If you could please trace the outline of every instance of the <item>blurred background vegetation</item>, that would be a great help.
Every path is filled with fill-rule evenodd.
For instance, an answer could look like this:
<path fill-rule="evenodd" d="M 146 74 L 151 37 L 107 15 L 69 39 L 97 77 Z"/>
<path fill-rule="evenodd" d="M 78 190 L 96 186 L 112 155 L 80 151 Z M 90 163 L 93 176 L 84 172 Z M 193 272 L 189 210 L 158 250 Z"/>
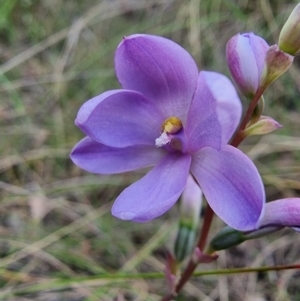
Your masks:
<path fill-rule="evenodd" d="M 163 272 L 167 249 L 172 249 L 176 232 L 177 208 L 148 224 L 138 224 L 117 220 L 110 215 L 111 204 L 122 189 L 141 176 L 143 171 L 115 176 L 101 176 L 89 174 L 75 167 L 68 157 L 71 149 L 84 136 L 74 125 L 74 119 L 80 106 L 88 99 L 106 90 L 119 87 L 114 71 L 114 51 L 123 36 L 139 32 L 162 35 L 179 43 L 193 55 L 200 69 L 213 70 L 229 75 L 225 59 L 225 45 L 229 38 L 238 32 L 252 31 L 262 36 L 271 44 L 276 44 L 281 27 L 298 1 L 256 0 L 100 0 L 96 1 L 22 0 L 0 0 L 0 224 L 0 300 L 49 300 L 53 301 L 106 300 L 157 300 L 168 291 L 165 280 L 123 279 L 109 276 L 116 272 L 138 273 L 147 272 Z M 271 86 L 265 95 L 266 103 L 265 113 L 285 126 L 274 134 L 245 141 L 241 147 L 255 162 L 260 171 L 266 186 L 268 201 L 284 197 L 299 196 L 300 186 L 300 106 L 299 91 L 300 87 L 299 62 L 297 57 L 291 70 Z M 177 300 L 268 301 L 300 300 L 299 271 L 282 271 L 225 276 L 209 276 L 191 279 Z M 204 269 L 300 263 L 300 236 L 290 230 L 284 230 L 267 238 L 247 242 L 229 251 L 221 252 L 218 262 L 200 267 Z M 216 217 L 212 233 L 223 225 Z"/>

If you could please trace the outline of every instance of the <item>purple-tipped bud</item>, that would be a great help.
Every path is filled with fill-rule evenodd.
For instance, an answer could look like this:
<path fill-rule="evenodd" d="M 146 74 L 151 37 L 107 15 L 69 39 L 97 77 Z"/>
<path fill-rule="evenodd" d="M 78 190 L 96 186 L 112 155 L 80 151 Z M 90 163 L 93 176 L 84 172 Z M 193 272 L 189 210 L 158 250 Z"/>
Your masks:
<path fill-rule="evenodd" d="M 300 232 L 300 198 L 287 198 L 270 202 L 266 204 L 264 214 L 258 229 L 252 231 L 246 232 L 242 232 L 231 228 L 227 226 L 220 230 L 211 241 L 209 247 L 208 251 L 212 252 L 229 248 L 240 244 L 247 240 L 259 238 L 275 232 L 280 230 L 284 227 L 289 227 L 293 229 L 298 232 Z"/>
<path fill-rule="evenodd" d="M 238 34 L 232 37 L 228 42 L 226 48 L 226 57 L 228 65 L 231 75 L 239 90 L 247 97 L 253 97 L 259 87 L 264 66 L 265 62 L 265 57 L 269 47 L 266 41 L 260 37 L 252 33 L 245 33 L 243 34 Z"/>
<path fill-rule="evenodd" d="M 300 53 L 300 4 L 298 4 L 294 9 L 287 20 L 282 29 L 279 36 L 279 41 L 278 43 L 281 50 L 289 54 L 294 56 Z"/>
<path fill-rule="evenodd" d="M 278 48 L 278 45 L 272 45 L 267 52 L 265 60 L 265 64 L 260 85 L 265 88 L 275 81 L 278 77 L 284 73 L 289 69 L 293 62 L 294 56 L 291 55 L 283 51 Z"/>
<path fill-rule="evenodd" d="M 182 194 L 180 208 L 180 214 L 179 227 L 177 236 L 175 244 L 174 253 L 177 261 L 180 262 L 184 260 L 188 255 L 190 255 L 194 247 L 195 240 L 196 236 L 196 232 L 199 221 L 202 202 L 202 192 L 200 188 L 191 175 L 188 176 L 188 177 L 186 186 Z"/>
<path fill-rule="evenodd" d="M 272 118 L 268 116 L 261 116 L 258 121 L 245 129 L 244 132 L 245 136 L 247 137 L 255 135 L 262 135 L 270 133 L 282 127 L 277 121 Z"/>
<path fill-rule="evenodd" d="M 189 175 L 187 181 L 186 186 L 183 192 L 181 197 L 180 210 L 180 223 L 185 225 L 192 229 L 196 229 L 198 225 L 200 216 L 200 212 L 202 204 L 202 192 L 199 186 L 191 175 Z"/>

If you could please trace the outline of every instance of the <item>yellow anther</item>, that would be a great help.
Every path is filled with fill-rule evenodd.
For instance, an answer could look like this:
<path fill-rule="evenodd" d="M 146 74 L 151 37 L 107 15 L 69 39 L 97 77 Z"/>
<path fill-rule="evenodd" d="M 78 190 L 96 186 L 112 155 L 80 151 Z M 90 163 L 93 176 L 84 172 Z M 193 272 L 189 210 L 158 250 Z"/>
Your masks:
<path fill-rule="evenodd" d="M 178 117 L 172 116 L 165 120 L 162 125 L 162 132 L 170 134 L 174 134 L 178 132 L 182 127 L 182 123 L 180 119 Z"/>

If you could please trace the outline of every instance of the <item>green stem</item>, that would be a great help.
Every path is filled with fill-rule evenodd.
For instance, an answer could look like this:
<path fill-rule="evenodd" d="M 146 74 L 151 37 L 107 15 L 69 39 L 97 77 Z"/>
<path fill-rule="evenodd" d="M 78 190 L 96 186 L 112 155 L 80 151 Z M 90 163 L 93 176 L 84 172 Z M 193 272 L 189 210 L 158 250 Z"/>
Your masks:
<path fill-rule="evenodd" d="M 210 206 L 207 203 L 207 206 L 204 218 L 203 226 L 199 240 L 197 246 L 200 250 L 203 250 L 205 246 L 211 224 L 213 219 L 214 213 Z M 180 291 L 184 285 L 192 275 L 198 264 L 198 263 L 193 261 L 191 259 L 181 278 L 176 288 L 176 292 Z"/>
<path fill-rule="evenodd" d="M 235 147 L 238 147 L 240 143 L 244 140 L 245 136 L 243 135 L 243 131 L 246 127 L 255 109 L 255 108 L 263 94 L 266 88 L 264 87 L 260 87 L 255 94 L 249 106 L 237 131 L 230 144 Z"/>
<path fill-rule="evenodd" d="M 300 269 L 300 264 L 295 264 L 297 265 L 290 265 L 270 266 L 257 267 L 247 268 L 249 267 L 242 268 L 222 269 L 218 270 L 200 271 L 193 274 L 192 277 L 198 277 L 210 275 L 222 275 L 237 274 L 246 273 L 259 272 L 278 271 L 283 270 Z M 177 291 L 164 297 L 161 301 L 171 301 L 177 295 Z"/>
<path fill-rule="evenodd" d="M 162 279 L 166 276 L 162 273 L 143 273 L 139 274 L 125 273 L 117 273 L 115 274 L 108 274 L 85 277 L 73 277 L 72 279 L 60 278 L 50 279 L 48 278 L 34 277 L 35 281 L 28 281 L 29 275 L 26 274 L 28 280 L 24 279 L 28 286 L 25 288 L 15 289 L 9 293 L 13 294 L 22 294 L 42 291 L 50 288 L 56 290 L 64 289 L 77 285 L 95 286 L 99 285 L 99 281 L 129 281 L 141 279 Z M 199 277 L 213 275 L 224 275 L 257 272 L 263 272 L 296 269 L 300 269 L 300 264 L 294 265 L 266 266 L 261 267 L 224 269 L 216 270 L 200 271 L 192 274 L 192 277 Z M 13 272 L 6 270 L 0 270 L 0 277 L 2 278 L 13 277 L 19 274 L 18 272 Z M 169 295 L 169 299 L 162 299 L 165 300 L 172 300 L 173 296 Z"/>

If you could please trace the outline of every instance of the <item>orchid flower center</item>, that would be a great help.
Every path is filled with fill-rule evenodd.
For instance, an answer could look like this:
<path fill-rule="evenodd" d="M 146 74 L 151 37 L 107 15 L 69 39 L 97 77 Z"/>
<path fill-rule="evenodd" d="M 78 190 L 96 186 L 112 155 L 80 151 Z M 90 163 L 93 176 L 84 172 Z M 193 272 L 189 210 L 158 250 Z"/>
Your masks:
<path fill-rule="evenodd" d="M 162 131 L 160 136 L 156 139 L 155 138 L 155 143 L 157 147 L 169 146 L 172 150 L 182 151 L 183 149 L 183 137 L 182 132 L 183 126 L 181 121 L 178 117 L 174 116 L 172 116 L 168 118 L 162 123 Z"/>
<path fill-rule="evenodd" d="M 168 118 L 163 122 L 162 127 L 162 132 L 165 132 L 170 134 L 174 134 L 178 132 L 182 127 L 182 123 L 180 119 L 177 117 L 173 116 Z"/>

